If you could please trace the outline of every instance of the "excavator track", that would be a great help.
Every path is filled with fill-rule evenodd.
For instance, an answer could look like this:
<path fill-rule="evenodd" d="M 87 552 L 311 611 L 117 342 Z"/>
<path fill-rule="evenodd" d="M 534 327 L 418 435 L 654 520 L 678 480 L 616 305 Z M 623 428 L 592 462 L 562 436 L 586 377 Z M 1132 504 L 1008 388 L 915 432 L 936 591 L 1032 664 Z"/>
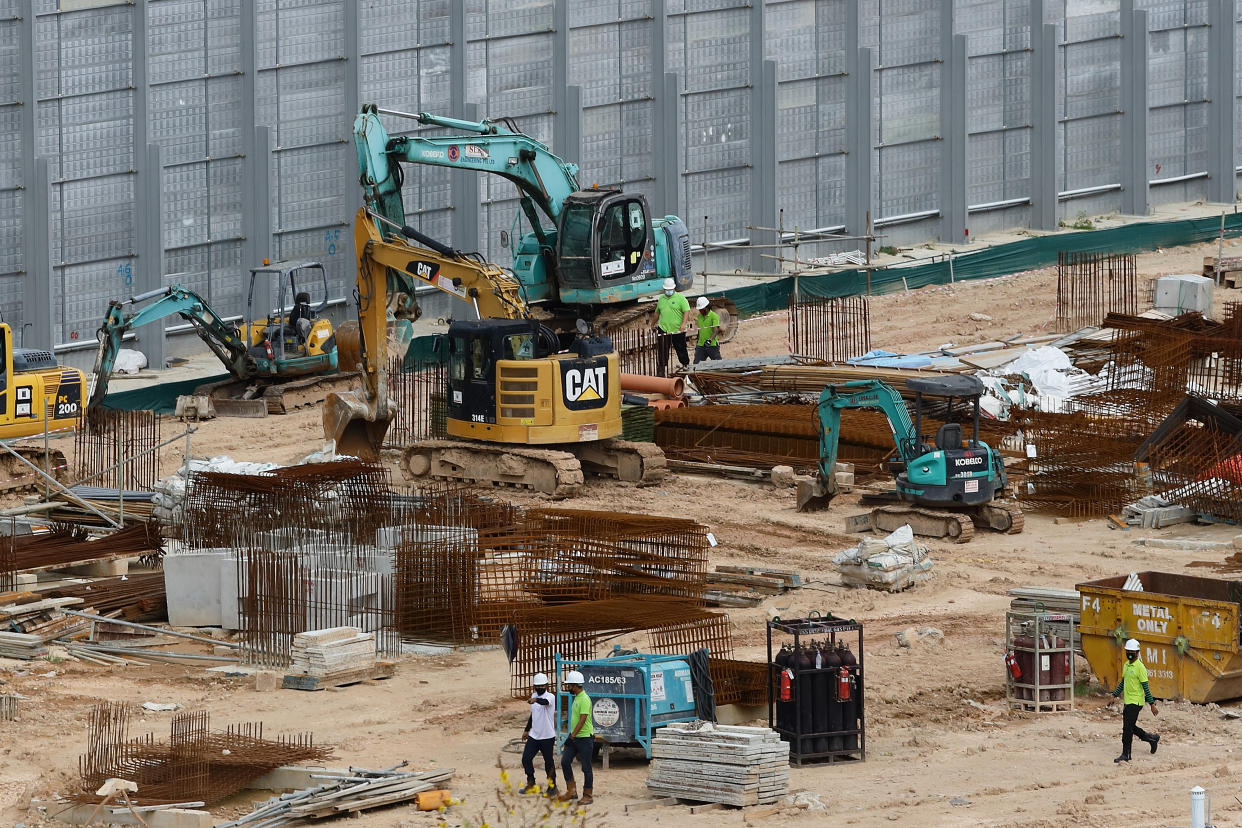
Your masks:
<path fill-rule="evenodd" d="M 262 386 L 231 379 L 202 386 L 195 390 L 195 395 L 210 395 L 220 416 L 256 417 L 285 414 L 298 409 L 320 405 L 331 392 L 346 391 L 357 387 L 359 375 L 355 372 L 309 376 Z"/>
<path fill-rule="evenodd" d="M 577 494 L 584 482 L 584 471 L 610 476 L 642 486 L 657 484 L 665 478 L 667 466 L 663 453 L 655 444 L 614 439 L 542 449 L 502 444 L 441 439 L 421 441 L 403 451 L 401 469 L 410 480 L 433 478 L 527 488 L 560 498 L 568 498 Z"/>
<path fill-rule="evenodd" d="M 579 459 L 570 452 L 552 449 L 535 449 L 502 444 L 441 439 L 422 441 L 404 450 L 401 462 L 402 470 L 410 480 L 444 479 L 528 488 L 556 497 L 573 497 L 583 485 L 583 472 Z"/>
<path fill-rule="evenodd" d="M 44 484 L 43 479 L 28 466 L 16 459 L 13 455 L 7 452 L 0 452 L 0 494 L 40 490 Z M 50 468 L 49 475 L 61 483 L 69 483 L 67 460 L 63 452 L 52 448 L 48 454 Z M 44 449 L 40 446 L 9 445 L 10 449 L 40 469 L 44 469 Z"/>
<path fill-rule="evenodd" d="M 961 512 L 935 510 L 914 506 L 902 505 L 881 506 L 872 510 L 871 515 L 873 529 L 891 532 L 906 524 L 910 526 L 916 536 L 936 538 L 945 538 L 957 543 L 967 543 L 974 537 L 974 522 L 968 514 Z"/>
<path fill-rule="evenodd" d="M 976 524 L 990 530 L 1010 534 L 1020 534 L 1024 528 L 1024 515 L 1017 505 L 1000 501 L 994 501 L 971 509 L 972 518 Z"/>

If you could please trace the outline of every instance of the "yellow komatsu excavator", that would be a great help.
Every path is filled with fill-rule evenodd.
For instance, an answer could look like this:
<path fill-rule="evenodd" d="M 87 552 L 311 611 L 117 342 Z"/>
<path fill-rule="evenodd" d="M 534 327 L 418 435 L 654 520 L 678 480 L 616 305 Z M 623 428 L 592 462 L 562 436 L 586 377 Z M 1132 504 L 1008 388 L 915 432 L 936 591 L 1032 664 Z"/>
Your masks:
<path fill-rule="evenodd" d="M 619 366 L 610 341 L 581 335 L 565 350 L 556 334 L 531 318 L 515 277 L 495 265 L 451 249 L 403 225 L 386 235 L 387 220 L 363 208 L 355 220 L 359 324 L 337 329 L 342 369 L 359 368 L 363 379 L 362 391 L 329 395 L 324 408 L 324 431 L 342 453 L 376 460 L 395 410 L 387 394 L 387 307 L 394 292 L 413 297 L 416 286 L 427 283 L 472 304 L 477 320 L 452 322 L 447 338 L 448 368 L 445 393 L 449 439 L 423 441 L 404 450 L 402 468 L 411 478 L 434 478 L 519 485 L 563 497 L 575 493 L 583 481 L 583 469 L 638 483 L 662 480 L 667 463 L 656 445 L 616 440 L 621 433 Z"/>
<path fill-rule="evenodd" d="M 10 450 L 0 452 L 0 492 L 37 487 L 41 480 L 26 463 L 31 463 L 61 481 L 67 480 L 66 459 L 61 450 L 47 450 L 48 469 L 44 469 L 45 452 L 42 446 L 11 444 L 14 439 L 64 431 L 78 427 L 84 408 L 86 384 L 84 374 L 78 369 L 60 366 L 52 352 L 40 349 L 14 347 L 12 332 L 8 324 L 0 323 L 0 437 Z"/>

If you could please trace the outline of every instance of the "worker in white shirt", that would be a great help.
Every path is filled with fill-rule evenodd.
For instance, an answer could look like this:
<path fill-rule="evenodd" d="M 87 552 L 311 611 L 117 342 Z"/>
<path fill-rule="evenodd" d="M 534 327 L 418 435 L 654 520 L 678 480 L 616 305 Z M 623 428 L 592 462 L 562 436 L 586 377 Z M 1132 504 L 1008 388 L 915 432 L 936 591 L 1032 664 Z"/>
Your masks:
<path fill-rule="evenodd" d="M 521 793 L 539 793 L 554 797 L 557 792 L 556 769 L 554 758 L 554 749 L 556 733 L 555 720 L 555 696 L 548 688 L 549 680 L 545 674 L 539 673 L 534 677 L 532 693 L 530 699 L 530 713 L 521 738 L 525 744 L 522 759 L 522 766 L 526 775 L 526 783 Z M 547 782 L 547 788 L 540 788 L 535 782 L 534 757 L 542 753 Z"/>

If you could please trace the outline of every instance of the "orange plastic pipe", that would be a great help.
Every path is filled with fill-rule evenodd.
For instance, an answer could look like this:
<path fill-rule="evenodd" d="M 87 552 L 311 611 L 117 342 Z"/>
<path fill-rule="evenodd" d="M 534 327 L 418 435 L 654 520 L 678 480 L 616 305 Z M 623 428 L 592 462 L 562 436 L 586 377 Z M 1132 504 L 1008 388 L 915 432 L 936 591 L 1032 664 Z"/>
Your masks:
<path fill-rule="evenodd" d="M 648 406 L 660 410 L 672 409 L 686 407 L 685 401 L 681 399 L 654 399 L 648 401 Z"/>
<path fill-rule="evenodd" d="M 659 393 L 671 398 L 680 398 L 684 393 L 684 381 L 681 377 L 664 378 L 626 373 L 622 373 L 620 377 L 621 390 L 645 393 Z"/>

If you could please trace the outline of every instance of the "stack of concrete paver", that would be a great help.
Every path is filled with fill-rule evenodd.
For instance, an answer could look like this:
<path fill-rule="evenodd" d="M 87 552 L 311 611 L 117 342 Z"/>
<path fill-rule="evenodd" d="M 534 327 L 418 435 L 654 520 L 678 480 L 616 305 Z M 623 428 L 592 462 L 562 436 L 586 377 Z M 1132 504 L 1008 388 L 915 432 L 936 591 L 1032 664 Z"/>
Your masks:
<path fill-rule="evenodd" d="M 782 741 L 776 732 L 767 728 L 717 725 L 709 722 L 673 723 L 660 729 L 652 742 L 652 761 L 646 785 L 653 795 L 703 802 L 740 806 L 772 803 L 787 795 L 789 774 L 789 744 Z"/>
<path fill-rule="evenodd" d="M 330 680 L 354 676 L 375 669 L 377 660 L 374 633 L 364 633 L 354 627 L 336 627 L 296 634 L 293 638 L 291 657 L 291 673 Z"/>

